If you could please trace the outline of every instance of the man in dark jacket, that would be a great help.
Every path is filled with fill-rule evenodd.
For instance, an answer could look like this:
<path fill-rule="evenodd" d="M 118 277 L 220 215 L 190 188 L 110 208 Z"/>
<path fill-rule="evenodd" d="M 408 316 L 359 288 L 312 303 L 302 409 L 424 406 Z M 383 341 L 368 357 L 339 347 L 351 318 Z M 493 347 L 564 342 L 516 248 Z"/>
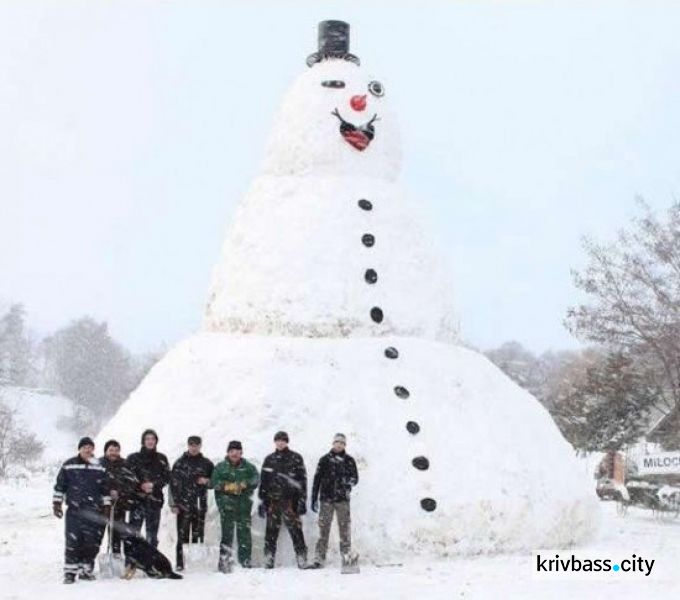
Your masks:
<path fill-rule="evenodd" d="M 119 443 L 115 440 L 108 440 L 104 447 L 104 455 L 98 460 L 105 470 L 109 494 L 111 499 L 114 524 L 113 531 L 110 531 L 112 551 L 114 555 L 120 557 L 121 551 L 121 531 L 125 529 L 127 511 L 131 508 L 138 483 L 134 474 L 127 465 L 127 461 L 121 456 Z"/>
<path fill-rule="evenodd" d="M 184 563 L 183 544 L 194 543 L 202 543 L 204 539 L 204 523 L 207 510 L 207 491 L 214 466 L 212 462 L 201 454 L 202 439 L 198 436 L 190 436 L 187 441 L 188 449 L 174 464 L 171 473 L 169 503 L 177 519 L 176 567 L 178 571 L 184 570 Z"/>
<path fill-rule="evenodd" d="M 142 444 L 140 451 L 129 455 L 127 459 L 129 469 L 133 472 L 138 482 L 130 516 L 130 527 L 139 534 L 143 524 L 145 525 L 146 539 L 154 548 L 158 546 L 158 533 L 161 511 L 164 501 L 163 488 L 170 482 L 170 470 L 168 461 L 165 455 L 157 451 L 158 437 L 155 431 L 150 428 L 143 432 L 141 440 Z"/>
<path fill-rule="evenodd" d="M 65 498 L 67 507 L 65 522 L 65 551 L 64 584 L 73 584 L 78 576 L 82 580 L 94 580 L 94 563 L 98 552 L 102 529 L 107 520 L 110 509 L 110 500 L 105 470 L 93 457 L 94 451 L 94 443 L 90 437 L 80 439 L 78 446 L 78 455 L 66 461 L 59 471 L 54 489 L 53 502 L 53 514 L 60 519 L 63 515 L 62 504 Z"/>
<path fill-rule="evenodd" d="M 261 503 L 258 509 L 259 516 L 266 517 L 265 550 L 265 568 L 274 568 L 278 536 L 282 520 L 288 530 L 292 540 L 297 559 L 297 563 L 300 568 L 307 568 L 307 551 L 300 517 L 306 513 L 307 482 L 306 469 L 301 455 L 288 448 L 289 438 L 287 432 L 279 431 L 274 438 L 276 451 L 266 457 L 262 466 L 259 493 Z"/>
<path fill-rule="evenodd" d="M 358 472 L 354 459 L 346 453 L 346 438 L 344 434 L 339 433 L 334 436 L 332 450 L 319 460 L 313 483 L 312 496 L 312 510 L 319 513 L 319 538 L 316 548 L 314 567 L 324 567 L 334 512 L 337 516 L 340 539 L 340 551 L 344 562 L 349 562 L 351 551 L 351 532 L 350 499 L 351 490 L 358 482 Z M 319 498 L 321 503 L 319 508 Z"/>

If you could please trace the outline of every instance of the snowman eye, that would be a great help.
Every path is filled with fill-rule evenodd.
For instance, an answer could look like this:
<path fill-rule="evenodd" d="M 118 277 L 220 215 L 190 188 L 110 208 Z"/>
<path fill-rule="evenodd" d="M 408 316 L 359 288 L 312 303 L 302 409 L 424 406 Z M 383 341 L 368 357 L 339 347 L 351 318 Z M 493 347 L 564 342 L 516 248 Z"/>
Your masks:
<path fill-rule="evenodd" d="M 371 94 L 377 97 L 381 97 L 384 96 L 385 92 L 383 85 L 379 82 L 374 80 L 368 84 L 368 89 Z"/>
<path fill-rule="evenodd" d="M 346 87 L 345 86 L 345 82 L 340 80 L 325 80 L 320 83 L 324 87 L 333 88 L 337 89 Z"/>

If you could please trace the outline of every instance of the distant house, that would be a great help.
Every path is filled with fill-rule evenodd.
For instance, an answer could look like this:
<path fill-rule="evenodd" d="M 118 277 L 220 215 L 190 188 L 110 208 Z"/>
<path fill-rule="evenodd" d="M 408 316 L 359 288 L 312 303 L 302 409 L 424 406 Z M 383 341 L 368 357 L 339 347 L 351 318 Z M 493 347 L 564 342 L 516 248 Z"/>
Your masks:
<path fill-rule="evenodd" d="M 660 444 L 664 449 L 680 449 L 680 404 L 676 404 L 672 410 L 666 414 L 662 416 L 654 423 L 645 436 L 647 441 Z"/>

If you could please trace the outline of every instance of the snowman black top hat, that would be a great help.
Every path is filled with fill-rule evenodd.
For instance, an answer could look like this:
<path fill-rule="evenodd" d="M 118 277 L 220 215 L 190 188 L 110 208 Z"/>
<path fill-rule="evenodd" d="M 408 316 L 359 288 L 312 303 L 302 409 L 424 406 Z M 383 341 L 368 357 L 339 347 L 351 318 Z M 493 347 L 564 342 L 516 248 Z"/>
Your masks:
<path fill-rule="evenodd" d="M 337 58 L 346 60 L 359 65 L 360 61 L 358 57 L 349 52 L 349 24 L 343 21 L 335 20 L 327 20 L 319 23 L 318 30 L 318 51 L 308 56 L 306 62 L 309 68 L 325 59 L 332 58 Z"/>

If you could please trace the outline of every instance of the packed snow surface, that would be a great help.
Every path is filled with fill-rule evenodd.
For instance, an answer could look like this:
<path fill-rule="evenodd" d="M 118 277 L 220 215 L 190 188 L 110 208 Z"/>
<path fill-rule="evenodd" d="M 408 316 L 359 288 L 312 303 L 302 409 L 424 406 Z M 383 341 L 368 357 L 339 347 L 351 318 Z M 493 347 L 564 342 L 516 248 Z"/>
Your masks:
<path fill-rule="evenodd" d="M 415 557 L 378 565 L 363 563 L 360 575 L 340 575 L 336 556 L 323 571 L 301 571 L 285 560 L 273 571 L 236 569 L 230 576 L 216 572 L 217 552 L 215 537 L 218 524 L 211 521 L 206 529 L 213 536 L 205 549 L 190 549 L 185 579 L 181 581 L 158 581 L 139 576 L 131 581 L 108 580 L 65 586 L 61 583 L 63 551 L 63 522 L 51 516 L 51 487 L 54 479 L 40 476 L 29 481 L 0 483 L 0 596 L 5 600 L 65 599 L 74 600 L 169 600 L 229 598 L 260 600 L 410 600 L 414 599 L 443 600 L 462 598 L 474 600 L 521 599 L 531 598 L 559 600 L 615 598 L 619 600 L 639 600 L 643 598 L 670 598 L 677 595 L 678 584 L 677 557 L 680 553 L 680 521 L 662 522 L 655 520 L 649 511 L 631 508 L 624 519 L 616 515 L 614 503 L 603 503 L 603 525 L 596 539 L 579 548 L 546 550 L 544 554 L 620 560 L 633 554 L 656 561 L 650 576 L 636 573 L 576 574 L 556 576 L 535 571 L 535 556 L 530 552 L 516 552 L 504 555 L 461 557 L 437 560 Z M 173 536 L 163 535 L 160 548 L 166 555 L 173 556 Z M 163 515 L 166 524 L 170 523 L 170 515 Z M 255 545 L 261 544 L 261 538 L 255 537 Z M 312 514 L 303 518 L 313 522 Z M 289 542 L 282 534 L 282 543 Z"/>
<path fill-rule="evenodd" d="M 299 177 L 263 176 L 256 180 L 237 210 L 226 238 L 220 262 L 214 269 L 205 322 L 207 330 L 235 333 L 321 337 L 404 335 L 454 342 L 459 336 L 452 292 L 453 285 L 415 206 L 396 185 L 371 178 L 356 178 L 346 181 L 330 177 Z M 375 306 L 383 310 L 384 320 L 378 324 L 371 319 L 370 310 Z M 375 270 L 378 280 L 373 284 L 367 283 L 365 277 L 367 269 Z M 357 205 L 360 199 L 370 199 L 373 208 L 367 212 Z M 373 235 L 374 243 L 369 248 L 361 242 L 365 234 Z"/>

